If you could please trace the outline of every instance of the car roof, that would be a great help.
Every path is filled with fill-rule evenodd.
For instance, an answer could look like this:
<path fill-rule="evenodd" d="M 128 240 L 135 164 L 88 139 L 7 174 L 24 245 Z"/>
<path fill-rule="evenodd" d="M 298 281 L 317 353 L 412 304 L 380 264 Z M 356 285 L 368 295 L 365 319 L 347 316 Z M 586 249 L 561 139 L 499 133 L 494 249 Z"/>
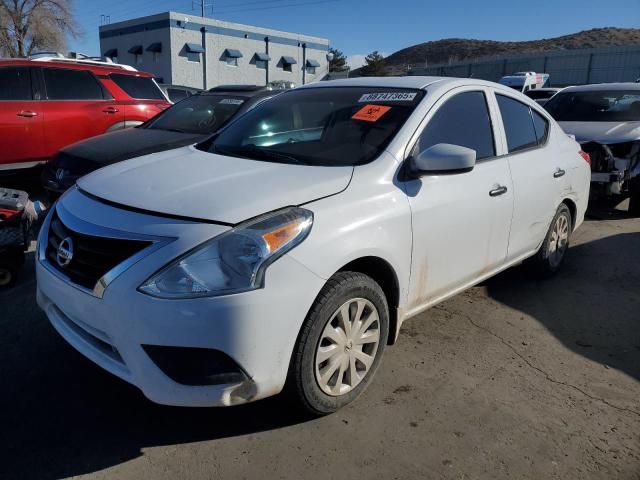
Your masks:
<path fill-rule="evenodd" d="M 423 89 L 436 82 L 440 82 L 456 80 L 460 79 L 448 77 L 408 76 L 402 76 L 400 77 L 357 77 L 345 79 L 340 79 L 310 83 L 299 87 L 297 89 L 327 87 L 375 87 L 402 88 Z"/>
<path fill-rule="evenodd" d="M 57 60 L 52 58 L 45 61 L 36 59 L 20 58 L 14 58 L 10 59 L 0 59 L 0 66 L 8 66 L 12 65 L 19 66 L 29 66 L 45 68 L 61 68 L 87 70 L 97 74 L 110 74 L 114 73 L 137 76 L 150 77 L 154 76 L 145 72 L 134 70 L 129 70 L 124 68 L 118 64 L 111 65 L 107 64 L 101 65 L 101 64 L 78 61 L 71 59 L 63 59 Z"/>
<path fill-rule="evenodd" d="M 226 88 L 217 87 L 200 93 L 202 95 L 229 95 L 247 97 L 273 96 L 282 91 L 275 90 L 270 90 L 263 87 L 256 89 L 227 88 Z"/>
<path fill-rule="evenodd" d="M 378 87 L 397 88 L 426 89 L 431 86 L 436 84 L 440 87 L 452 87 L 470 85 L 476 85 L 485 86 L 512 93 L 513 89 L 497 83 L 475 78 L 442 77 L 428 76 L 402 76 L 400 77 L 359 77 L 316 82 L 299 87 L 297 89 L 313 88 L 340 87 Z"/>
<path fill-rule="evenodd" d="M 632 90 L 636 90 L 640 92 L 640 83 L 630 82 L 620 82 L 618 83 L 606 83 L 585 85 L 577 86 L 573 86 L 563 89 L 563 93 L 576 92 L 603 91 L 610 91 L 621 90 L 625 91 Z"/>

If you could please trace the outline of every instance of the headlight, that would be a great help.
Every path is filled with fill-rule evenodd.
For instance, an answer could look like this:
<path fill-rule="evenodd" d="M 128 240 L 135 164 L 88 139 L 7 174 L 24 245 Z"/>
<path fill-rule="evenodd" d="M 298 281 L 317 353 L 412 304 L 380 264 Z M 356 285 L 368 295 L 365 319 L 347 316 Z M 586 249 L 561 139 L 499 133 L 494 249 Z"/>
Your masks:
<path fill-rule="evenodd" d="M 310 231 L 313 219 L 312 213 L 306 209 L 292 207 L 252 219 L 202 244 L 176 260 L 144 282 L 139 288 L 141 292 L 158 298 L 191 298 L 222 295 L 241 292 L 259 288 L 263 285 L 264 273 L 268 265 L 303 241 Z"/>

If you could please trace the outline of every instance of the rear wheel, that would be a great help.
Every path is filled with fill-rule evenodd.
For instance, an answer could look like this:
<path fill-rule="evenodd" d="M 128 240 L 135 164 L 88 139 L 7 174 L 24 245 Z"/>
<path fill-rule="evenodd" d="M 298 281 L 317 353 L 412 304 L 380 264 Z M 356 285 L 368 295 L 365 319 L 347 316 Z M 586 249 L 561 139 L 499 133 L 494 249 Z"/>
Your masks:
<path fill-rule="evenodd" d="M 289 381 L 291 390 L 300 404 L 308 411 L 316 415 L 332 413 L 356 399 L 369 384 L 378 366 L 388 338 L 389 317 L 387 301 L 381 288 L 374 280 L 364 274 L 353 272 L 340 272 L 329 280 L 318 296 L 303 326 L 293 355 Z"/>
<path fill-rule="evenodd" d="M 566 252 L 569 246 L 569 241 L 572 228 L 572 217 L 570 211 L 566 204 L 561 204 L 558 209 L 552 221 L 544 241 L 540 249 L 536 255 L 530 259 L 529 264 L 535 273 L 544 276 L 550 276 L 556 273 L 560 268 L 564 260 Z"/>

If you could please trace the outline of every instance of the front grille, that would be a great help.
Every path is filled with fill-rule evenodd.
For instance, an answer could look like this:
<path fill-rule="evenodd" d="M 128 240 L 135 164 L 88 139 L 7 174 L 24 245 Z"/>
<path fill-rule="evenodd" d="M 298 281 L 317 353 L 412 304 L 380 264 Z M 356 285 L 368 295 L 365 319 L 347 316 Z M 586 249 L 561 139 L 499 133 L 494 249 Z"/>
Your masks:
<path fill-rule="evenodd" d="M 98 280 L 116 266 L 151 244 L 149 241 L 119 239 L 89 235 L 74 231 L 65 226 L 57 214 L 53 211 L 48 237 L 48 242 L 46 250 L 46 257 L 51 266 L 67 277 L 72 282 L 86 288 L 93 290 Z M 58 249 L 61 242 L 69 237 L 73 246 L 73 252 L 70 262 L 62 267 L 58 261 Z"/>

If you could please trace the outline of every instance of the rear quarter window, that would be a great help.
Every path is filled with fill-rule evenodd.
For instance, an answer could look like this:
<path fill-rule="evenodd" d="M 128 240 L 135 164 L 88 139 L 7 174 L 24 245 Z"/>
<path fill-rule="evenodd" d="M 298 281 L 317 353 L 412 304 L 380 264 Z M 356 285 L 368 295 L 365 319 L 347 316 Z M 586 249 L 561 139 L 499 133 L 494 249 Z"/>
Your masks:
<path fill-rule="evenodd" d="M 160 100 L 166 100 L 161 90 L 152 78 L 132 75 L 120 74 L 111 74 L 110 77 L 118 87 L 122 89 L 126 94 L 135 99 Z"/>

